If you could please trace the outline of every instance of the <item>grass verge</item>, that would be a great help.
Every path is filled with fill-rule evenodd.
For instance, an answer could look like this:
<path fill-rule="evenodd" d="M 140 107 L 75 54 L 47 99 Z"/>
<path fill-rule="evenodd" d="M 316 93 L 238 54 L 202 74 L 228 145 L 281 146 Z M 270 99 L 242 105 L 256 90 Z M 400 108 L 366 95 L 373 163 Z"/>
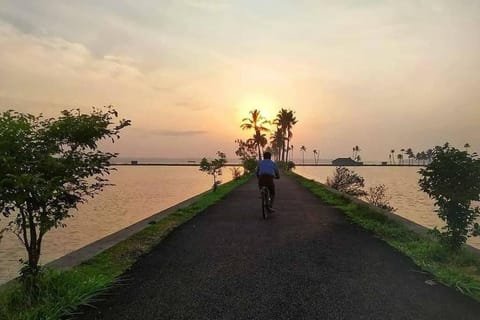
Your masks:
<path fill-rule="evenodd" d="M 219 186 L 216 192 L 207 193 L 194 203 L 185 208 L 180 209 L 98 255 L 74 268 L 64 271 L 45 269 L 39 282 L 40 296 L 39 302 L 29 307 L 25 303 L 27 296 L 19 282 L 13 282 L 6 288 L 0 292 L 0 319 L 8 320 L 27 319 L 59 319 L 72 313 L 79 306 L 87 303 L 91 303 L 94 298 L 117 281 L 118 277 L 128 270 L 139 257 L 148 252 L 178 226 L 186 222 L 210 206 L 218 202 L 234 189 L 248 181 L 249 177 L 244 177 Z"/>
<path fill-rule="evenodd" d="M 448 250 L 432 237 L 417 234 L 398 222 L 392 220 L 378 210 L 373 209 L 369 206 L 353 202 L 346 197 L 332 192 L 316 181 L 305 178 L 295 173 L 289 174 L 323 201 L 343 211 L 351 221 L 370 231 L 404 254 L 411 258 L 420 268 L 432 274 L 437 281 L 453 288 L 480 301 L 480 259 L 472 254 L 463 250 L 457 253 L 453 253 Z"/>

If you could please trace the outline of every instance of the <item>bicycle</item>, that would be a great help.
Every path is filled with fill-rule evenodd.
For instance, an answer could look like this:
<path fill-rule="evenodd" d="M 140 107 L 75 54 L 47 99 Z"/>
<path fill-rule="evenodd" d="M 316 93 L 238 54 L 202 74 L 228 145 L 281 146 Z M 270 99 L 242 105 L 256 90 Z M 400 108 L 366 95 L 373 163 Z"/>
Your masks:
<path fill-rule="evenodd" d="M 270 192 L 267 186 L 262 186 L 260 190 L 261 196 L 262 213 L 263 219 L 267 219 L 268 217 L 268 213 L 272 212 L 271 211 L 271 201 Z"/>

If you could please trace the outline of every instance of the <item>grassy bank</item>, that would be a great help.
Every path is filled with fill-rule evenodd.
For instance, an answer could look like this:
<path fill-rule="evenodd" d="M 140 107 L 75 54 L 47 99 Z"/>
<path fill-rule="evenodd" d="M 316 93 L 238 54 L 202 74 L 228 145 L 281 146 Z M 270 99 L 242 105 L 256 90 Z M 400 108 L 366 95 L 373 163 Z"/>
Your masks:
<path fill-rule="evenodd" d="M 180 209 L 146 228 L 82 264 L 67 271 L 45 270 L 40 283 L 40 301 L 31 307 L 26 306 L 26 295 L 19 283 L 13 282 L 0 293 L 0 319 L 8 320 L 13 319 L 59 319 L 75 310 L 78 306 L 86 303 L 118 281 L 118 277 L 128 270 L 137 259 L 149 251 L 177 227 L 189 220 L 208 207 L 216 203 L 237 187 L 248 181 L 249 177 L 243 177 L 238 180 L 229 182 L 220 186 L 215 193 L 207 193 L 194 203 L 185 208 Z"/>
<path fill-rule="evenodd" d="M 420 268 L 432 274 L 437 281 L 454 288 L 480 302 L 480 259 L 472 254 L 465 251 L 456 254 L 450 252 L 439 244 L 433 237 L 417 234 L 400 223 L 390 219 L 380 211 L 374 209 L 367 205 L 353 202 L 344 196 L 331 192 L 321 184 L 294 173 L 290 173 L 293 177 L 320 199 L 344 212 L 352 222 L 375 234 L 392 246 L 411 258 Z"/>

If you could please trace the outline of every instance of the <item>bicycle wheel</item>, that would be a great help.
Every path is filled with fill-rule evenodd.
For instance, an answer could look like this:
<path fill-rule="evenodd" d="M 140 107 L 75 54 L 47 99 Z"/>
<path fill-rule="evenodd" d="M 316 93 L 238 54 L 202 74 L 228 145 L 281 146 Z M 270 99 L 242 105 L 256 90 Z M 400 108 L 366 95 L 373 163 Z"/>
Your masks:
<path fill-rule="evenodd" d="M 263 219 L 267 219 L 268 218 L 268 214 L 269 208 L 268 209 L 269 203 L 269 192 L 267 188 L 266 187 L 262 187 L 261 191 L 262 205 L 262 213 Z"/>

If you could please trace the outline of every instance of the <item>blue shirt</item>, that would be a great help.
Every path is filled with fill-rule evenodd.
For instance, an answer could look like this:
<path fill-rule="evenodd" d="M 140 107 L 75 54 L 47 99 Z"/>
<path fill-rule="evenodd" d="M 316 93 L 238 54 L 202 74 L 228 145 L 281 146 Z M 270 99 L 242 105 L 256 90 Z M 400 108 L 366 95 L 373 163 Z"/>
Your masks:
<path fill-rule="evenodd" d="M 263 159 L 258 164 L 256 172 L 257 176 L 264 175 L 270 175 L 274 177 L 279 177 L 279 173 L 278 168 L 275 162 L 274 162 L 270 159 Z"/>

